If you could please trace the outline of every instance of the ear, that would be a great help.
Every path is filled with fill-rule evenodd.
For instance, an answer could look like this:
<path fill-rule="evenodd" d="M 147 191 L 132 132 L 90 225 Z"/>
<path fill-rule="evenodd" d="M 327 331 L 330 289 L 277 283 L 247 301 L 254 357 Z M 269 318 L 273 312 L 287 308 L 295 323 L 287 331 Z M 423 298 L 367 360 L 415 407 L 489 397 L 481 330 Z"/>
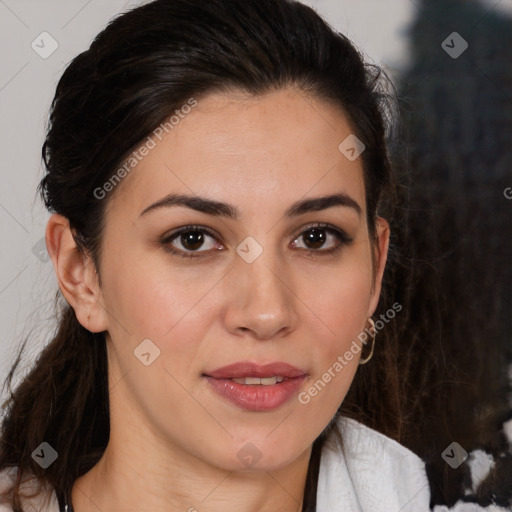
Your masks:
<path fill-rule="evenodd" d="M 387 259 L 389 245 L 390 233 L 389 223 L 384 218 L 378 217 L 376 220 L 377 239 L 374 248 L 374 281 L 370 303 L 369 317 L 375 312 L 378 304 L 382 286 L 382 280 Z"/>
<path fill-rule="evenodd" d="M 60 214 L 53 214 L 48 221 L 46 229 L 46 243 L 48 251 L 53 263 L 60 290 L 67 301 L 74 310 L 77 318 L 81 325 L 92 332 L 102 332 L 107 330 L 107 315 L 101 304 L 102 295 L 93 263 L 89 255 L 83 256 L 80 252 L 72 235 L 68 219 Z"/>

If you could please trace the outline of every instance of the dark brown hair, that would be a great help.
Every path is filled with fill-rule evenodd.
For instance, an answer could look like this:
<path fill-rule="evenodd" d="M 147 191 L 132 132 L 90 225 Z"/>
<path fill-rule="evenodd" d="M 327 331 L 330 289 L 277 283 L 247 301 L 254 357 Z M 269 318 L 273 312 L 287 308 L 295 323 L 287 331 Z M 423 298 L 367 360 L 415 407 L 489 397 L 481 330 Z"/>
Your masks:
<path fill-rule="evenodd" d="M 117 17 L 98 35 L 89 48 L 70 63 L 59 82 L 52 105 L 48 132 L 42 151 L 47 172 L 39 187 L 47 209 L 67 217 L 79 249 L 93 259 L 101 283 L 100 248 L 107 200 L 97 200 L 93 191 L 107 181 L 129 153 L 174 111 L 191 99 L 216 91 L 240 90 L 256 96 L 291 85 L 300 92 L 334 104 L 345 111 L 354 133 L 367 147 L 361 156 L 363 163 L 369 234 L 374 237 L 376 214 L 391 216 L 393 180 L 386 142 L 388 117 L 393 115 L 392 95 L 388 94 L 390 84 L 377 66 L 367 64 L 347 38 L 331 29 L 312 9 L 292 0 L 157 0 Z M 10 387 L 19 357 L 7 378 L 10 392 L 2 428 L 0 469 L 17 465 L 20 469 L 13 499 L 14 510 L 22 510 L 18 491 L 22 471 L 34 474 L 40 481 L 49 483 L 59 493 L 68 493 L 77 478 L 92 468 L 99 460 L 109 440 L 109 401 L 105 334 L 93 334 L 80 325 L 68 304 L 62 311 L 58 330 L 14 393 Z M 360 368 L 339 412 L 354 418 L 398 440 L 401 422 L 394 328 L 391 322 L 381 333 L 372 363 Z M 334 418 L 313 446 L 304 499 L 304 510 L 315 510 L 317 475 L 322 443 L 334 426 Z M 49 443 L 59 454 L 57 462 L 43 470 L 30 455 L 43 440 Z M 382 312 L 391 305 L 381 300 Z"/>

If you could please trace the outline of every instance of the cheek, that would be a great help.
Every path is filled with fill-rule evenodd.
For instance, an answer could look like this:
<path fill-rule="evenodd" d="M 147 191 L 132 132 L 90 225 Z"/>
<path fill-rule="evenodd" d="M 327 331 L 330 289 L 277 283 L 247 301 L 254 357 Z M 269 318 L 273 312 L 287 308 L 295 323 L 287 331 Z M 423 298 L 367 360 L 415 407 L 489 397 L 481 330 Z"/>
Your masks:
<path fill-rule="evenodd" d="M 360 341 L 358 337 L 367 325 L 367 317 L 371 298 L 372 284 L 371 259 L 362 254 L 349 258 L 335 270 L 318 273 L 315 279 L 308 279 L 303 282 L 302 296 L 307 297 L 304 317 L 309 339 L 314 343 L 314 351 L 309 352 L 315 371 L 299 401 L 311 417 L 323 418 L 318 424 L 327 423 L 336 412 L 348 391 L 357 370 L 360 353 Z"/>
<path fill-rule="evenodd" d="M 115 330 L 121 324 L 125 332 L 131 333 L 135 336 L 153 338 L 162 342 L 166 340 L 184 324 L 200 327 L 201 323 L 197 318 L 204 309 L 203 300 L 218 279 L 213 273 L 184 271 L 179 268 L 173 268 L 170 263 L 165 266 L 165 258 L 160 257 L 154 259 L 141 255 L 140 258 L 125 259 L 115 266 L 114 271 L 105 273 L 104 292 L 105 302 L 116 321 L 111 324 Z"/>
<path fill-rule="evenodd" d="M 202 342 L 206 337 L 214 314 L 208 293 L 214 283 L 211 278 L 188 277 L 186 285 L 180 283 L 178 274 L 153 265 L 136 263 L 125 260 L 117 266 L 115 272 L 110 273 L 104 283 L 105 295 L 114 320 L 110 323 L 109 332 L 113 347 L 112 371 L 127 387 L 130 394 L 122 399 L 128 402 L 134 400 L 154 424 L 165 430 L 176 423 L 176 417 L 193 418 L 199 424 L 204 424 L 208 418 L 204 411 L 192 397 L 199 375 L 194 368 Z M 147 367 L 134 356 L 134 352 L 143 353 L 139 348 L 146 339 L 151 340 L 159 350 L 158 355 Z M 149 352 L 152 360 L 156 349 L 151 345 L 145 345 L 144 352 Z M 181 281 L 185 281 L 182 271 Z"/>
<path fill-rule="evenodd" d="M 326 335 L 323 337 L 335 348 L 348 337 L 358 333 L 365 325 L 372 294 L 372 268 L 370 255 L 365 251 L 353 251 L 341 260 L 339 264 L 328 267 L 318 267 L 309 273 L 301 279 L 301 289 L 299 293 L 312 314 L 322 321 Z"/>

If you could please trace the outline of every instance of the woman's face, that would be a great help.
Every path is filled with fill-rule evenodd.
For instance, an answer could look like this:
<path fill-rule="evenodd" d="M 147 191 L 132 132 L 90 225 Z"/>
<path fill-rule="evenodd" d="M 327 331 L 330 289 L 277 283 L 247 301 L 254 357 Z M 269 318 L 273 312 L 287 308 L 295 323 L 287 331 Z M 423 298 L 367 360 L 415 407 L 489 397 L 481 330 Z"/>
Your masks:
<path fill-rule="evenodd" d="M 112 429 L 130 429 L 150 438 L 185 461 L 196 459 L 227 470 L 277 470 L 304 455 L 340 407 L 358 367 L 359 352 L 340 369 L 335 363 L 348 351 L 376 308 L 385 256 L 372 264 L 372 246 L 369 238 L 361 157 L 351 161 L 337 148 L 352 132 L 342 111 L 289 88 L 257 98 L 236 94 L 212 94 L 198 101 L 197 106 L 148 150 L 142 160 L 107 197 L 108 203 L 101 257 L 101 302 L 109 349 Z M 385 221 L 379 221 L 379 245 L 385 255 L 388 235 Z M 267 378 L 262 382 L 242 379 L 247 376 Z M 230 373 L 221 369 L 239 363 Z M 278 384 L 271 377 L 289 377 Z M 316 393 L 307 391 L 320 380 Z M 181 195 L 195 200 L 175 201 Z M 168 196 L 175 200 L 161 203 Z"/>

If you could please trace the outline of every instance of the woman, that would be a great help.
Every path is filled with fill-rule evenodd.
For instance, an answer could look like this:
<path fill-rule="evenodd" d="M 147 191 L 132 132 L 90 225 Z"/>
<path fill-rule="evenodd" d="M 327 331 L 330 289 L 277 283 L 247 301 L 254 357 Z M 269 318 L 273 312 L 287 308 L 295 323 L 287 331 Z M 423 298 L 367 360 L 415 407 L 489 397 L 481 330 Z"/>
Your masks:
<path fill-rule="evenodd" d="M 399 382 L 395 364 L 394 319 L 403 307 L 381 293 L 390 237 L 394 180 L 386 148 L 386 122 L 393 109 L 379 69 L 365 64 L 348 39 L 332 31 L 314 11 L 297 2 L 282 0 L 156 0 L 116 18 L 66 70 L 57 87 L 43 153 L 47 172 L 39 187 L 51 215 L 46 232 L 47 246 L 64 300 L 58 331 L 8 402 L 3 424 L 0 463 L 4 510 L 91 510 L 286 511 L 429 511 L 429 489 L 422 460 L 400 444 Z"/>

